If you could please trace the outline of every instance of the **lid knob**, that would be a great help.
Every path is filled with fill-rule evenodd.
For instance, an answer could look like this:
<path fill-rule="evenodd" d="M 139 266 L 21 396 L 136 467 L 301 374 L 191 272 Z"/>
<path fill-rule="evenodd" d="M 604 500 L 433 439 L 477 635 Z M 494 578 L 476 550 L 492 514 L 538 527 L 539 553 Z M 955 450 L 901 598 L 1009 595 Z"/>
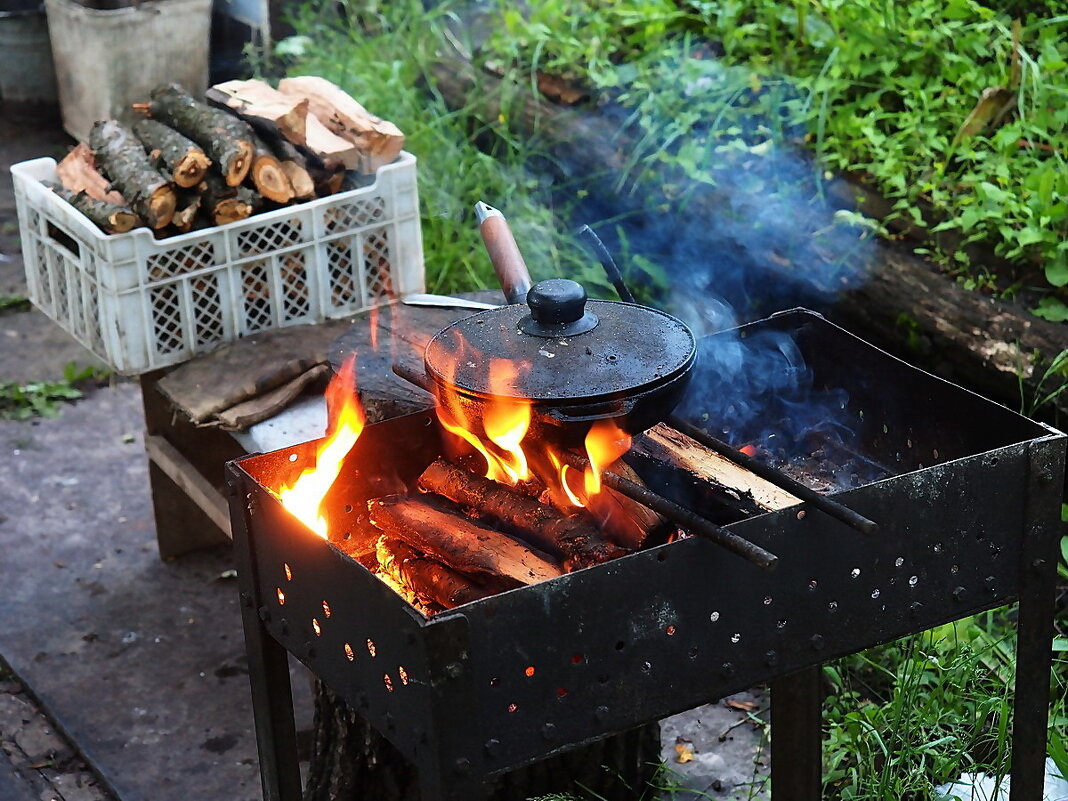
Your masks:
<path fill-rule="evenodd" d="M 588 294 L 580 283 L 566 279 L 549 279 L 535 284 L 528 293 L 526 300 L 532 313 L 519 321 L 519 327 L 522 332 L 532 335 L 546 337 L 574 336 L 592 330 L 599 322 L 596 316 L 585 311 Z"/>

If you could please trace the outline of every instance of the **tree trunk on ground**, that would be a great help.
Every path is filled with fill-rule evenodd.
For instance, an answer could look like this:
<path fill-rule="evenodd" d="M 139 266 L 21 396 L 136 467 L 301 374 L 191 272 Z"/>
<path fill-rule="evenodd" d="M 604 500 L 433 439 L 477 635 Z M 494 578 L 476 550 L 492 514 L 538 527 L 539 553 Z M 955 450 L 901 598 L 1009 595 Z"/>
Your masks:
<path fill-rule="evenodd" d="M 1039 391 L 1038 386 L 1048 365 L 1068 344 L 1068 328 L 1033 316 L 1024 306 L 969 290 L 897 245 L 879 243 L 873 248 L 863 279 L 830 300 L 812 301 L 807 304 L 894 354 L 1015 409 L 1035 414 L 1031 407 Z M 592 183 L 598 174 L 619 175 L 638 146 L 636 136 L 605 116 L 552 105 L 515 86 L 502 93 L 500 79 L 476 72 L 472 65 L 456 58 L 441 63 L 432 71 L 436 87 L 453 107 L 474 106 L 483 119 L 496 120 L 501 112 L 500 99 L 503 93 L 511 98 L 508 115 L 515 125 L 537 140 L 553 157 L 551 165 L 573 184 L 584 179 Z M 721 190 L 711 189 L 689 199 L 682 213 L 696 219 L 711 219 L 734 212 L 736 198 Z M 1068 413 L 1068 392 L 1063 392 L 1037 412 L 1041 418 L 1054 420 Z M 776 254 L 770 250 L 764 268 L 769 283 L 789 280 L 788 271 L 774 276 Z M 1044 383 L 1041 394 L 1053 392 L 1064 380 L 1058 379 Z M 849 191 L 832 183 L 830 189 L 839 198 L 849 197 Z M 643 184 L 642 194 L 656 193 L 659 187 Z M 761 248 L 760 242 L 747 242 L 744 249 Z"/>
<path fill-rule="evenodd" d="M 316 694 L 314 748 L 304 797 L 306 801 L 416 801 L 420 798 L 417 772 L 387 740 L 350 710 L 344 702 L 320 684 Z M 554 792 L 571 791 L 584 797 L 600 797 L 610 801 L 635 801 L 654 775 L 660 759 L 659 724 L 652 724 L 577 749 L 502 776 L 494 784 L 493 801 L 520 801 Z"/>

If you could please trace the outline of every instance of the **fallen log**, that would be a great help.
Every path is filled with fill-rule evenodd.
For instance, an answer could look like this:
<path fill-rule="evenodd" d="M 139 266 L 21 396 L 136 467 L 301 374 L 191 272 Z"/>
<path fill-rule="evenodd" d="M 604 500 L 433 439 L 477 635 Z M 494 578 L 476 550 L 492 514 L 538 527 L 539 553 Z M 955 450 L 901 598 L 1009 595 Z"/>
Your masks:
<path fill-rule="evenodd" d="M 554 508 L 498 482 L 472 473 L 446 460 L 438 459 L 426 468 L 418 480 L 421 489 L 446 497 L 475 513 L 512 530 L 525 541 L 545 552 L 563 559 L 564 566 L 568 571 L 581 569 L 625 555 L 630 551 L 607 542 L 591 521 L 579 515 L 566 515 Z"/>
<path fill-rule="evenodd" d="M 201 146 L 209 156 L 224 177 L 228 186 L 237 186 L 243 182 L 251 166 L 253 149 L 251 128 L 245 122 L 229 112 L 212 107 L 195 99 L 180 87 L 174 84 L 153 90 L 148 108 L 151 116 L 177 130 Z"/>
<path fill-rule="evenodd" d="M 90 132 L 89 143 L 106 175 L 125 197 L 131 207 L 151 228 L 160 229 L 169 224 L 176 206 L 176 196 L 173 185 L 153 166 L 140 141 L 129 128 L 113 120 L 95 122 Z"/>
<path fill-rule="evenodd" d="M 412 592 L 422 600 L 438 604 L 447 610 L 492 595 L 493 591 L 483 587 L 459 573 L 423 555 L 401 541 L 381 536 L 376 545 L 377 561 L 382 570 L 396 582 Z"/>
<path fill-rule="evenodd" d="M 84 192 L 73 192 L 58 184 L 51 184 L 50 188 L 59 196 L 88 218 L 107 234 L 124 233 L 136 227 L 145 225 L 139 216 L 128 207 L 95 199 Z"/>
<path fill-rule="evenodd" d="M 135 123 L 133 130 L 149 152 L 152 159 L 163 162 L 177 187 L 190 188 L 197 185 L 211 165 L 211 161 L 202 149 L 194 142 L 175 130 L 155 120 L 145 119 Z"/>
<path fill-rule="evenodd" d="M 896 244 L 877 242 L 871 249 L 864 279 L 826 300 L 807 304 L 902 358 L 1014 408 L 1031 413 L 1045 369 L 1068 344 L 1064 325 L 1043 320 L 1029 313 L 1024 304 L 965 289 L 960 283 Z M 510 97 L 509 120 L 523 134 L 537 137 L 569 182 L 588 176 L 622 174 L 639 143 L 637 134 L 621 129 L 614 119 L 552 105 L 515 86 L 502 93 L 500 79 L 477 73 L 470 63 L 459 58 L 440 59 L 432 68 L 434 85 L 452 107 L 476 108 L 480 119 L 497 120 L 502 111 L 500 97 Z M 685 213 L 695 219 L 713 219 L 737 205 L 723 190 L 708 190 L 689 198 Z M 1068 415 L 1068 392 L 1062 392 L 1040 409 L 1042 420 Z M 658 191 L 656 180 L 644 184 L 640 195 Z M 1041 397 L 1057 388 L 1047 379 Z M 623 213 L 617 208 L 602 210 L 606 217 Z M 753 242 L 740 243 L 738 252 L 748 252 Z M 573 142 L 583 142 L 579 161 Z M 776 266 L 770 262 L 762 266 L 769 271 Z"/>
<path fill-rule="evenodd" d="M 279 91 L 294 98 L 308 99 L 311 113 L 321 121 L 329 130 L 357 146 L 361 154 L 360 164 L 355 168 L 364 173 L 374 173 L 378 168 L 395 160 L 402 150 L 404 143 L 404 135 L 397 126 L 370 113 L 352 97 L 330 81 L 316 76 L 302 76 L 282 79 L 279 84 Z"/>
<path fill-rule="evenodd" d="M 95 157 L 89 146 L 80 142 L 57 164 L 56 172 L 60 182 L 67 190 L 76 193 L 83 192 L 96 200 L 120 206 L 126 206 L 127 202 L 120 192 L 114 190 L 107 179 L 99 171 Z"/>
<path fill-rule="evenodd" d="M 225 107 L 242 118 L 259 131 L 266 127 L 277 132 L 292 143 L 302 145 L 306 140 L 306 122 L 309 112 L 309 102 L 306 98 L 295 97 L 281 92 L 263 81 L 253 80 L 234 80 L 214 85 L 207 90 L 206 99 L 210 102 Z"/>
<path fill-rule="evenodd" d="M 524 584 L 531 584 L 561 575 L 563 571 L 559 566 L 508 536 L 466 518 L 452 504 L 440 497 L 427 496 L 417 499 L 400 496 L 389 496 L 368 501 L 370 522 L 383 533 L 398 538 L 458 571 L 510 577 Z"/>

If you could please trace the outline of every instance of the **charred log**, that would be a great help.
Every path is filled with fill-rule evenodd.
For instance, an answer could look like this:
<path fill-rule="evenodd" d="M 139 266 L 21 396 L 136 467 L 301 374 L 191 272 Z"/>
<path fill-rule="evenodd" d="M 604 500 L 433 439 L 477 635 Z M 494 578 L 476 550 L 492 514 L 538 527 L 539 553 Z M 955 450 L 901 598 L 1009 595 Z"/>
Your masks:
<path fill-rule="evenodd" d="M 448 461 L 440 459 L 430 465 L 419 478 L 419 486 L 425 490 L 445 496 L 476 513 L 515 531 L 516 535 L 543 551 L 562 558 L 567 570 L 575 570 L 601 563 L 625 555 L 628 551 L 606 541 L 592 521 L 579 515 L 565 515 L 552 507 L 490 479 L 469 472 Z"/>
<path fill-rule="evenodd" d="M 419 597 L 448 609 L 492 595 L 494 590 L 485 588 L 461 574 L 425 556 L 399 540 L 391 539 L 383 536 L 378 539 L 376 554 L 379 566 L 397 582 L 411 590 Z"/>
<path fill-rule="evenodd" d="M 390 496 L 368 501 L 371 523 L 385 534 L 399 539 L 453 568 L 461 572 L 506 576 L 526 584 L 530 584 L 561 575 L 563 570 L 543 555 L 538 554 L 510 537 L 466 518 L 451 503 L 435 496 L 427 496 L 417 499 L 400 496 Z"/>

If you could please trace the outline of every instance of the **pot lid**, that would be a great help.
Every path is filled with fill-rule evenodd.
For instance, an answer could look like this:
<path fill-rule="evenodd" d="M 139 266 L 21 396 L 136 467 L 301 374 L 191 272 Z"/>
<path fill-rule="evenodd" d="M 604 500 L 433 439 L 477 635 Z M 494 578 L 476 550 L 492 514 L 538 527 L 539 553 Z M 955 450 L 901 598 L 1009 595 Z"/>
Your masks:
<path fill-rule="evenodd" d="M 527 302 L 481 312 L 452 323 L 431 340 L 424 355 L 428 374 L 437 384 L 479 396 L 502 396 L 524 398 L 543 404 L 590 400 L 650 390 L 688 370 L 696 355 L 696 338 L 683 322 L 661 311 L 634 304 L 586 299 L 585 290 L 574 281 L 554 279 L 537 284 L 528 292 Z M 490 363 L 494 359 L 505 359 L 517 365 L 514 377 L 503 387 L 491 383 Z"/>

